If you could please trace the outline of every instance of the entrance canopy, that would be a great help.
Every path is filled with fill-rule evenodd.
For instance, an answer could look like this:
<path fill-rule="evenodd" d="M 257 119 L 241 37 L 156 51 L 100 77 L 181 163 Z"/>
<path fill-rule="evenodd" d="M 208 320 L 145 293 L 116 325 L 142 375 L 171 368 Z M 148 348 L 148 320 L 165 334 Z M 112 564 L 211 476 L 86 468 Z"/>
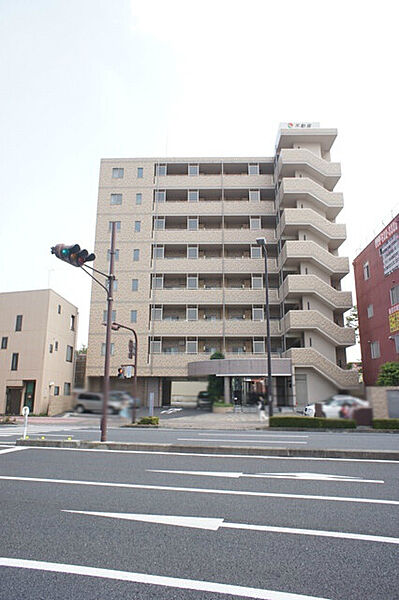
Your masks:
<path fill-rule="evenodd" d="M 265 377 L 267 373 L 267 358 L 258 359 L 231 358 L 227 359 L 221 359 L 207 360 L 188 363 L 188 377 L 198 377 L 210 375 L 240 377 L 238 376 L 261 377 Z M 285 358 L 272 358 L 271 362 L 272 376 L 292 376 L 292 368 L 291 359 Z"/>

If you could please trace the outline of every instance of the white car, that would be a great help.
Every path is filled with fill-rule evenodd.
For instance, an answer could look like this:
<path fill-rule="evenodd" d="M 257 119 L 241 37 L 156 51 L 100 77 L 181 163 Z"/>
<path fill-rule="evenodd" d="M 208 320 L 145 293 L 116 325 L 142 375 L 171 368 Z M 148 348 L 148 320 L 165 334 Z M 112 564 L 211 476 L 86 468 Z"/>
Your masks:
<path fill-rule="evenodd" d="M 369 407 L 369 403 L 361 399 L 348 395 L 340 394 L 336 394 L 321 403 L 322 407 L 323 416 L 327 418 L 339 418 L 344 416 L 341 412 L 344 406 L 348 408 L 349 415 L 345 415 L 350 416 L 351 411 L 356 408 L 365 407 Z M 304 412 L 309 416 L 314 416 L 315 412 L 315 404 L 308 404 Z"/>

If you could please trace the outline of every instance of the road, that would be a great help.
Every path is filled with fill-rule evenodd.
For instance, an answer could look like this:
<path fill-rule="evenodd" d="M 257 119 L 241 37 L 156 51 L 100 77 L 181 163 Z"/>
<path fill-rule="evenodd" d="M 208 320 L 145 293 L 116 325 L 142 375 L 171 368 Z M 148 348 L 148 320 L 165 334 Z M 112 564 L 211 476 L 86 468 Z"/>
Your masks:
<path fill-rule="evenodd" d="M 107 437 L 108 441 L 125 442 L 164 443 L 183 445 L 228 446 L 252 446 L 278 448 L 284 447 L 293 448 L 327 449 L 376 450 L 399 450 L 399 434 L 353 432 L 349 430 L 345 432 L 280 431 L 274 429 L 267 429 L 259 431 L 253 429 L 248 431 L 236 430 L 177 429 L 178 417 L 174 418 L 174 428 L 168 429 L 164 427 L 159 429 L 141 429 L 119 428 L 120 419 L 116 417 L 110 417 Z M 30 425 L 28 432 L 31 439 L 40 439 L 43 435 L 46 439 L 57 440 L 70 438 L 80 440 L 92 440 L 97 442 L 100 438 L 99 426 L 100 418 L 95 415 L 86 415 L 82 418 L 69 418 L 67 423 L 63 424 L 62 419 L 58 419 L 54 426 L 50 421 L 46 423 Z M 8 425 L 0 427 L 0 444 L 14 444 L 16 439 L 20 438 L 23 433 L 23 425 Z M 165 423 L 172 423 L 172 418 Z"/>
<path fill-rule="evenodd" d="M 238 598 L 261 598 L 269 600 L 394 600 L 399 598 L 397 566 L 399 555 L 399 462 L 288 459 L 284 458 L 196 456 L 106 451 L 10 447 L 0 448 L 0 492 L 3 526 L 0 532 L 0 600 L 94 599 L 231 600 Z"/>

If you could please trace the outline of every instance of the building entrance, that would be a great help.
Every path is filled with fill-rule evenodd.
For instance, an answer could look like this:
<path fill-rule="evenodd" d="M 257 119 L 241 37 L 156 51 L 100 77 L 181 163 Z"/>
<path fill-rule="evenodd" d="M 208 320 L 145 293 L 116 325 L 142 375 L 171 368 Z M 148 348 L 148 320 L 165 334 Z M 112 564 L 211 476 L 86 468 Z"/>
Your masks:
<path fill-rule="evenodd" d="M 21 411 L 21 406 L 22 388 L 12 388 L 6 387 L 6 408 L 5 415 L 20 415 Z"/>

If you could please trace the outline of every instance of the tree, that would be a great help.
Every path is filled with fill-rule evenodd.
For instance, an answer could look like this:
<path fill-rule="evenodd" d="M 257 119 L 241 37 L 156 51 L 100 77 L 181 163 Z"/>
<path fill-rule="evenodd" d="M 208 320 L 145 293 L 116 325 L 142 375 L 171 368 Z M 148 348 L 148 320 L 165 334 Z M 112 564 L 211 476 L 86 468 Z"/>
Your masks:
<path fill-rule="evenodd" d="M 394 362 L 387 362 L 381 365 L 377 381 L 377 386 L 394 386 L 399 385 L 399 362 L 392 361 Z"/>
<path fill-rule="evenodd" d="M 349 312 L 350 313 L 346 316 L 345 323 L 347 327 L 352 327 L 355 331 L 355 335 L 356 343 L 360 342 L 359 341 L 359 330 L 358 309 L 356 305 L 351 308 Z"/>
<path fill-rule="evenodd" d="M 78 354 L 87 354 L 87 345 L 86 347 L 83 343 L 81 347 L 78 351 Z"/>
<path fill-rule="evenodd" d="M 223 396 L 224 388 L 224 382 L 222 377 L 218 377 L 215 375 L 208 375 L 208 383 L 207 390 L 210 398 L 215 401 L 219 400 Z M 224 355 L 220 352 L 214 352 L 210 358 L 211 360 L 220 359 L 225 359 Z"/>

